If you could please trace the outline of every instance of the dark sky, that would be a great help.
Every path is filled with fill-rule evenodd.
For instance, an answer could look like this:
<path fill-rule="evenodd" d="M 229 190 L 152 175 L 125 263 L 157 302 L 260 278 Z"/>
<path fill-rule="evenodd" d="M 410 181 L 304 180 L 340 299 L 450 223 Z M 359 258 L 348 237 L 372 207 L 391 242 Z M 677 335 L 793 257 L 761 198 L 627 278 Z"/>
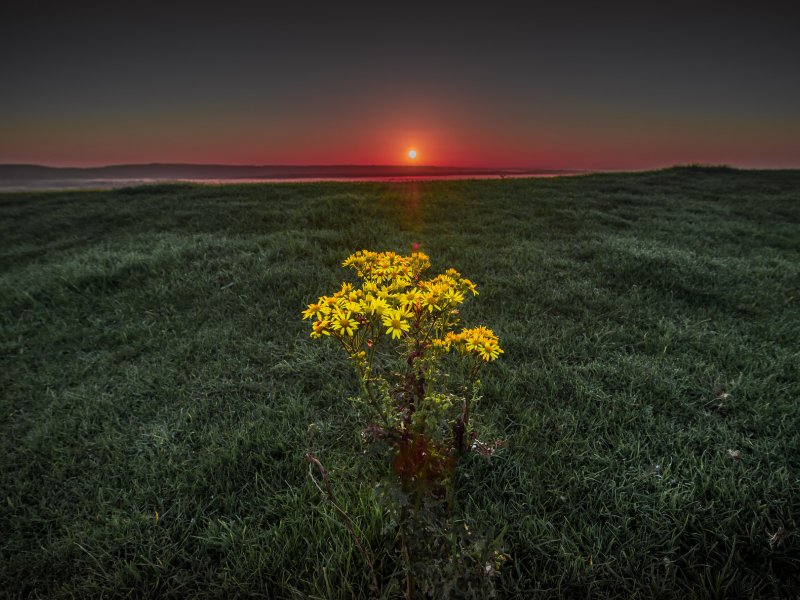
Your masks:
<path fill-rule="evenodd" d="M 751 167 L 800 167 L 800 11 L 789 4 L 752 3 L 746 10 L 729 4 L 667 3 L 559 3 L 557 8 L 526 3 L 478 3 L 437 8 L 426 2 L 294 4 L 287 8 L 271 2 L 196 4 L 179 9 L 138 2 L 120 5 L 31 4 L 2 12 L 0 31 L 0 162 L 71 166 L 158 162 L 245 164 L 410 164 L 408 150 L 417 149 L 419 165 L 638 169 L 696 162 Z"/>

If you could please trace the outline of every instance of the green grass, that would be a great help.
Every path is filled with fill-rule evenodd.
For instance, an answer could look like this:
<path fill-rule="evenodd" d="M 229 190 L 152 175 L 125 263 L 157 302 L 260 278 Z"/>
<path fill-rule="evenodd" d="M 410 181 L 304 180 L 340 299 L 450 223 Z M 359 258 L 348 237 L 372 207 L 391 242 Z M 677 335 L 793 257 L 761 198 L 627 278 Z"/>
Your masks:
<path fill-rule="evenodd" d="M 788 597 L 800 593 L 800 172 L 691 167 L 652 172 L 559 178 L 417 183 L 329 183 L 206 186 L 165 185 L 108 191 L 0 194 L 0 597 L 370 597 L 368 572 L 346 529 L 309 479 L 305 457 L 310 422 L 318 425 L 313 449 L 331 471 L 334 488 L 368 544 L 386 595 L 397 594 L 399 557 L 381 511 L 371 499 L 367 468 L 359 462 L 359 421 L 346 399 L 357 392 L 357 381 L 334 344 L 311 340 L 300 310 L 350 277 L 340 262 L 356 249 L 408 251 L 416 241 L 432 257 L 434 275 L 452 266 L 477 283 L 480 294 L 461 311 L 465 324 L 485 324 L 499 334 L 505 353 L 483 376 L 482 425 L 491 436 L 509 440 L 491 460 L 475 455 L 463 463 L 458 485 L 464 522 L 506 525 L 510 561 L 498 583 L 500 597 Z M 766 532 L 786 531 L 782 545 L 771 551 Z"/>

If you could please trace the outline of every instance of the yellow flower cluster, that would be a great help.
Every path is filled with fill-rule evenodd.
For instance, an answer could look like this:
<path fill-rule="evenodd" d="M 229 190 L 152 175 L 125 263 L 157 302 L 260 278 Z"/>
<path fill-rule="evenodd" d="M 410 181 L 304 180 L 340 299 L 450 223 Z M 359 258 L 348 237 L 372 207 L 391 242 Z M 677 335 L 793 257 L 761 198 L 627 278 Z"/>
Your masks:
<path fill-rule="evenodd" d="M 364 281 L 360 288 L 347 283 L 343 284 L 341 290 L 330 296 L 323 296 L 304 311 L 303 318 L 314 318 L 311 337 L 316 338 L 327 335 L 339 338 L 352 357 L 366 340 L 373 345 L 381 335 L 390 335 L 394 340 L 409 335 L 418 335 L 439 350 L 448 351 L 453 344 L 462 352 L 474 352 L 487 362 L 496 359 L 501 352 L 497 338 L 490 330 L 481 327 L 456 333 L 446 331 L 455 321 L 456 307 L 463 303 L 467 292 L 477 295 L 476 286 L 453 269 L 430 280 L 421 280 L 420 275 L 430 267 L 429 257 L 421 252 L 403 256 L 390 252 L 382 253 L 359 251 L 344 261 L 343 266 L 353 268 Z"/>
<path fill-rule="evenodd" d="M 430 267 L 429 257 L 422 252 L 413 253 L 411 257 L 405 257 L 392 252 L 379 253 L 367 251 L 358 251 L 343 262 L 342 266 L 356 269 L 358 276 L 365 280 L 380 283 L 403 279 L 410 281 L 416 277 L 423 271 Z"/>
<path fill-rule="evenodd" d="M 471 329 L 465 329 L 458 333 L 450 332 L 446 335 L 443 342 L 448 351 L 452 345 L 461 353 L 475 351 L 484 361 L 488 362 L 497 358 L 499 354 L 504 352 L 499 346 L 499 340 L 492 330 L 482 326 Z"/>

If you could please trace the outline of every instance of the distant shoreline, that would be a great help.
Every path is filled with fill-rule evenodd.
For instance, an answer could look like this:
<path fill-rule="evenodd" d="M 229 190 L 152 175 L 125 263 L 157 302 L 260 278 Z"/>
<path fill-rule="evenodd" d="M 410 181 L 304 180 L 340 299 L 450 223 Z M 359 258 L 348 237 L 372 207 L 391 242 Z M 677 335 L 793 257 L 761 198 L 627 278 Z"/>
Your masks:
<path fill-rule="evenodd" d="M 24 164 L 0 164 L 0 180 L 17 179 L 56 179 L 60 180 L 77 179 L 276 179 L 339 178 L 402 177 L 415 176 L 457 176 L 472 175 L 495 176 L 508 175 L 573 174 L 587 171 L 582 170 L 510 168 L 479 168 L 395 165 L 316 165 L 302 166 L 280 165 L 247 166 L 152 163 L 148 164 L 114 165 L 101 167 L 78 168 L 72 167 L 52 167 Z"/>
<path fill-rule="evenodd" d="M 69 167 L 65 168 L 20 164 L 0 164 L 0 192 L 51 191 L 109 189 L 168 183 L 191 183 L 215 185 L 254 183 L 331 182 L 378 182 L 407 183 L 434 180 L 490 179 L 571 176 L 596 173 L 657 171 L 665 169 L 684 169 L 704 171 L 781 171 L 797 169 L 743 169 L 726 165 L 680 165 L 651 169 L 569 169 L 478 168 L 416 166 L 366 165 L 290 166 L 244 166 L 153 163 L 149 164 L 78 168 Z"/>
<path fill-rule="evenodd" d="M 541 174 L 492 175 L 458 175 L 424 176 L 371 177 L 335 178 L 324 178 L 306 177 L 302 178 L 214 179 L 68 179 L 61 180 L 57 179 L 29 180 L 11 179 L 5 180 L 0 177 L 0 193 L 7 192 L 43 191 L 98 190 L 169 183 L 191 183 L 211 185 L 225 185 L 271 183 L 355 182 L 381 182 L 405 184 L 423 181 L 444 181 L 449 180 L 518 178 L 537 177 L 541 178 L 576 175 L 585 173 L 547 173 Z"/>
<path fill-rule="evenodd" d="M 165 164 L 156 163 L 144 165 L 121 165 L 86 168 L 62 168 L 33 165 L 0 164 L 0 191 L 35 191 L 89 189 L 107 189 L 161 183 L 191 182 L 213 184 L 238 183 L 260 183 L 330 181 L 409 181 L 445 179 L 541 177 L 590 173 L 585 170 L 473 168 L 417 166 L 366 165 L 296 166 L 248 166 Z"/>

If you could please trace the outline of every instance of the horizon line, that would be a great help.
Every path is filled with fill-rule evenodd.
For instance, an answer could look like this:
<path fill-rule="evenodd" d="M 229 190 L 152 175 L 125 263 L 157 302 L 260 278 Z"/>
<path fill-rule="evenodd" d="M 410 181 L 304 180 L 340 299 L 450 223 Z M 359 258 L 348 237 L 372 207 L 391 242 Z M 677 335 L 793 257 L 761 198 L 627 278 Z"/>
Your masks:
<path fill-rule="evenodd" d="M 88 166 L 55 166 L 47 164 L 23 162 L 0 162 L 0 166 L 29 167 L 37 167 L 55 169 L 96 169 L 114 167 L 141 166 L 174 166 L 252 168 L 280 167 L 297 168 L 345 167 L 408 168 L 463 169 L 534 170 L 578 170 L 582 171 L 589 170 L 618 170 L 616 169 L 604 169 L 552 167 L 494 166 L 475 166 L 435 165 L 421 164 L 417 165 L 401 164 L 332 163 L 328 164 L 289 164 L 285 163 L 263 164 L 252 164 L 173 162 L 150 162 L 118 163 Z"/>

